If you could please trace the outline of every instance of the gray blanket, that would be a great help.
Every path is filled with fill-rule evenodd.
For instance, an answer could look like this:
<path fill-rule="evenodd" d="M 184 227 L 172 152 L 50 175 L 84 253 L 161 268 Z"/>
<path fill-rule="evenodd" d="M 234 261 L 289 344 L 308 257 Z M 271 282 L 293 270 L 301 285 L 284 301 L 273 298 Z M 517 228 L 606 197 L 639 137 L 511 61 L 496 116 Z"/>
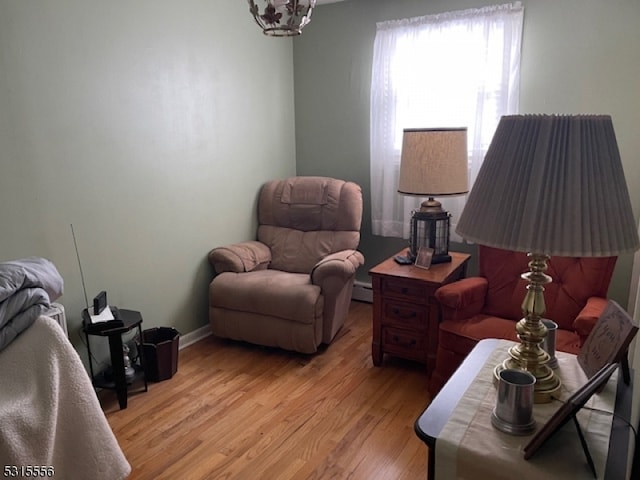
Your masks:
<path fill-rule="evenodd" d="M 23 331 L 30 326 L 45 310 L 49 308 L 51 303 L 61 296 L 63 292 L 63 280 L 53 263 L 46 259 L 39 257 L 30 257 L 22 259 L 0 263 L 0 352 Z"/>

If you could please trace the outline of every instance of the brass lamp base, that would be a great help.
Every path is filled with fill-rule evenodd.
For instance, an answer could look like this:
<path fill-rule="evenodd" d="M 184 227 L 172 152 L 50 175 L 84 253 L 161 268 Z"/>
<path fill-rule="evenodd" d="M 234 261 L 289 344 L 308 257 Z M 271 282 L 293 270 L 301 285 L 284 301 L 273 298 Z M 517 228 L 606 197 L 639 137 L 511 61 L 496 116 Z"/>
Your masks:
<path fill-rule="evenodd" d="M 510 368 L 524 370 L 535 376 L 536 380 L 534 398 L 534 403 L 549 403 L 554 398 L 559 398 L 561 386 L 560 380 L 548 365 L 550 357 L 540 346 L 547 333 L 547 329 L 541 320 L 545 311 L 544 294 L 544 285 L 551 283 L 551 277 L 545 274 L 549 257 L 547 255 L 530 253 L 529 271 L 521 276 L 529 282 L 522 306 L 524 317 L 516 324 L 516 330 L 520 343 L 509 349 L 509 358 L 494 368 L 494 380 L 497 381 L 499 373 L 502 369 Z"/>
<path fill-rule="evenodd" d="M 447 213 L 443 210 L 441 202 L 437 200 L 430 196 L 428 200 L 424 200 L 421 204 L 420 212 L 437 213 Z"/>

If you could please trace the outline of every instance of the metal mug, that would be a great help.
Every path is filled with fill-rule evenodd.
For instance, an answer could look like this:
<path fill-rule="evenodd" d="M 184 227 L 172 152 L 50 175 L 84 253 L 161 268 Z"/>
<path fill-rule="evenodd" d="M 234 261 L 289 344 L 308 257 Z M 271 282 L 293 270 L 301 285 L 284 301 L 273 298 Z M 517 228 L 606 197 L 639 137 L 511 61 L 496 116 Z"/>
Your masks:
<path fill-rule="evenodd" d="M 544 338 L 541 344 L 541 348 L 549 354 L 550 358 L 547 364 L 550 368 L 554 369 L 558 367 L 557 359 L 555 355 L 556 351 L 556 337 L 558 326 L 555 322 L 549 319 L 541 319 L 542 323 L 544 324 L 547 329 L 547 334 Z"/>
<path fill-rule="evenodd" d="M 504 432 L 516 435 L 525 435 L 531 433 L 535 428 L 535 419 L 533 418 L 534 390 L 536 379 L 531 373 L 522 370 L 512 369 L 505 369 L 500 371 L 497 392 L 497 401 L 491 417 L 492 425 L 496 428 Z"/>

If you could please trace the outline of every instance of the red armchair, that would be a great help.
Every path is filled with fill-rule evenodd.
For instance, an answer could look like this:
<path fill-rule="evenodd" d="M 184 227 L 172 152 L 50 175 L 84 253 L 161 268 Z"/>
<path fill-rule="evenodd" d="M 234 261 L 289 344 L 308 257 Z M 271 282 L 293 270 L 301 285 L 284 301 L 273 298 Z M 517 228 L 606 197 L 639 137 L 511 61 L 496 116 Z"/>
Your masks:
<path fill-rule="evenodd" d="M 521 307 L 526 291 L 527 281 L 521 278 L 521 274 L 527 272 L 529 259 L 526 253 L 509 251 L 478 245 L 478 276 L 466 278 L 441 287 L 434 293 L 442 308 L 442 321 L 439 327 L 439 338 L 435 368 L 430 379 L 429 389 L 432 396 L 436 394 L 480 339 L 497 338 L 517 341 L 515 325 L 523 316 Z M 545 317 L 558 323 L 556 350 L 577 354 L 607 303 L 607 292 L 617 257 L 582 258 L 564 257 L 551 257 L 546 273 L 552 277 L 552 283 L 545 285 Z"/>

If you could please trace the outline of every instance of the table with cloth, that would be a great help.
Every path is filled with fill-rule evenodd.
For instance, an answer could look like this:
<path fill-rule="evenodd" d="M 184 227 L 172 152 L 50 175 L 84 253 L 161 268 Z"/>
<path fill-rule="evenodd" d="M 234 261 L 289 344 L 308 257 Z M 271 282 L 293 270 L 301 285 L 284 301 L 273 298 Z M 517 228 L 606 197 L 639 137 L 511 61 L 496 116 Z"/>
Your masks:
<path fill-rule="evenodd" d="M 524 448 L 541 428 L 571 395 L 589 380 L 580 367 L 575 355 L 557 351 L 558 368 L 554 370 L 562 381 L 561 398 L 550 403 L 534 405 L 536 432 L 523 436 L 511 435 L 498 430 L 491 425 L 491 414 L 496 404 L 496 389 L 494 385 L 494 368 L 508 357 L 508 350 L 515 342 L 491 339 L 480 342 L 476 348 L 476 356 L 470 355 L 457 372 L 459 379 L 452 378 L 423 414 L 416 422 L 416 432 L 430 447 L 430 479 L 475 479 L 479 478 L 512 479 L 515 473 L 520 480 L 546 478 L 572 479 L 593 478 L 574 423 L 569 421 L 546 441 L 530 460 L 524 460 Z M 617 386 L 619 372 L 615 371 L 602 391 L 594 395 L 578 413 L 577 418 L 583 432 L 599 478 L 625 478 L 610 476 L 608 459 L 614 409 L 618 413 L 620 390 L 630 397 L 631 386 Z M 628 441 L 631 430 L 621 417 L 614 425 Z M 626 464 L 617 466 L 623 471 L 627 471 Z M 465 375 L 465 382 L 458 382 Z"/>

